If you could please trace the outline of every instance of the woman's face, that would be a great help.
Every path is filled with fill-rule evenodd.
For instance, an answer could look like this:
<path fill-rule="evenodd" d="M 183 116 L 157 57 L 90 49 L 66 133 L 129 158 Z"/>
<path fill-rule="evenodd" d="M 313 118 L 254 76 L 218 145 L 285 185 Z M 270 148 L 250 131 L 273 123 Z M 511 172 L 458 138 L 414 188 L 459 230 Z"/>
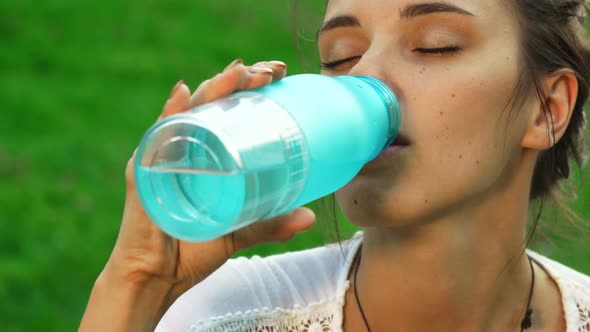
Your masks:
<path fill-rule="evenodd" d="M 377 159 L 366 165 L 357 177 L 336 194 L 346 216 L 355 223 L 364 226 L 405 225 L 415 222 L 426 222 L 474 207 L 494 195 L 501 195 L 515 175 L 522 149 L 520 143 L 533 103 L 528 100 L 523 109 L 510 110 L 509 104 L 518 80 L 518 28 L 515 18 L 501 0 L 450 0 L 442 2 L 413 0 L 330 0 L 318 40 L 324 75 L 369 75 L 379 78 L 391 86 L 399 99 L 402 112 L 401 133 L 410 143 L 395 154 Z"/>

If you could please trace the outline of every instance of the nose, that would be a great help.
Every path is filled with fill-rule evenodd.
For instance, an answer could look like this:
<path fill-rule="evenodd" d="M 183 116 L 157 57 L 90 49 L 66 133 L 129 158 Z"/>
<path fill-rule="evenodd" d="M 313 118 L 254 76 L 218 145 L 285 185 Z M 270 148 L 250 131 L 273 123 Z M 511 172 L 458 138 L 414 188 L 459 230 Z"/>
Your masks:
<path fill-rule="evenodd" d="M 370 76 L 379 79 L 388 85 L 398 96 L 401 95 L 400 86 L 396 79 L 395 72 L 396 65 L 395 60 L 391 53 L 384 50 L 379 50 L 376 48 L 369 48 L 358 61 L 346 74 L 353 76 Z"/>
<path fill-rule="evenodd" d="M 348 75 L 359 76 L 370 76 L 381 79 L 385 78 L 387 71 L 388 64 L 385 60 L 386 56 L 384 50 L 379 50 L 373 46 L 366 50 L 362 56 L 354 66 L 349 70 Z"/>

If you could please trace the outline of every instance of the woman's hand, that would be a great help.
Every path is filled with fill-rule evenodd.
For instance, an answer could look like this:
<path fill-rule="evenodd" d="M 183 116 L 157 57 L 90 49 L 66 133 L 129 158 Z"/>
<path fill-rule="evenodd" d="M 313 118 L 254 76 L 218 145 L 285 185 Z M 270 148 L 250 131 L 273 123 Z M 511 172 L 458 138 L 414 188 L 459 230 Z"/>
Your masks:
<path fill-rule="evenodd" d="M 127 163 L 126 176 L 127 188 L 125 206 L 119 235 L 109 260 L 96 282 L 80 327 L 80 331 L 134 331 L 153 330 L 161 317 L 176 298 L 220 267 L 234 252 L 262 243 L 287 240 L 297 233 L 309 229 L 316 220 L 312 211 L 306 208 L 299 208 L 289 214 L 276 217 L 268 221 L 259 222 L 214 240 L 202 243 L 192 243 L 178 240 L 161 231 L 148 217 L 138 198 L 134 181 L 134 156 Z M 236 60 L 221 73 L 201 84 L 192 95 L 188 87 L 181 81 L 176 85 L 165 105 L 160 119 L 225 96 L 239 90 L 254 89 L 283 78 L 286 73 L 286 65 L 279 61 L 262 62 L 246 67 L 240 60 Z"/>

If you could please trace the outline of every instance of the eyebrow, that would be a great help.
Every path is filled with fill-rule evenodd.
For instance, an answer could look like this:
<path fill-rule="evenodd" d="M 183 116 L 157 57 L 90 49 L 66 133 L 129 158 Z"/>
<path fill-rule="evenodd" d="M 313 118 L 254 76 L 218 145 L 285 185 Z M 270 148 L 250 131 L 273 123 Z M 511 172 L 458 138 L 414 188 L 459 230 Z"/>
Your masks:
<path fill-rule="evenodd" d="M 331 19 L 323 23 L 318 31 L 317 36 L 326 31 L 342 27 L 360 27 L 359 21 L 353 16 L 347 15 L 342 16 L 338 16 Z"/>
<path fill-rule="evenodd" d="M 410 4 L 408 5 L 401 10 L 400 11 L 400 19 L 409 18 L 436 13 L 455 13 L 464 15 L 469 16 L 475 16 L 475 15 L 466 10 L 459 7 L 453 4 L 446 2 L 428 2 L 430 3 Z"/>
<path fill-rule="evenodd" d="M 399 11 L 400 18 L 404 19 L 436 13 L 454 13 L 469 16 L 475 16 L 474 14 L 453 4 L 446 2 L 427 2 L 429 3 L 409 4 Z M 358 20 L 354 16 L 346 15 L 333 17 L 322 24 L 316 35 L 318 37 L 324 32 L 337 28 L 346 27 L 359 27 L 361 26 Z"/>

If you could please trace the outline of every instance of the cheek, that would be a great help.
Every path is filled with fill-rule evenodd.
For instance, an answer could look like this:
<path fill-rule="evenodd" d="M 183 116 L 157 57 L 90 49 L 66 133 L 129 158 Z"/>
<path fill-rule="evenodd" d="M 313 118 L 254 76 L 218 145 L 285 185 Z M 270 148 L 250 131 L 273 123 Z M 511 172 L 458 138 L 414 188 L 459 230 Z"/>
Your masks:
<path fill-rule="evenodd" d="M 517 110 L 512 111 L 509 104 L 518 78 L 517 62 L 509 57 L 484 59 L 480 56 L 478 61 L 436 70 L 435 68 L 423 69 L 423 81 L 413 83 L 420 89 L 406 89 L 407 109 L 412 111 L 406 122 L 408 131 L 415 142 L 414 159 L 408 170 L 407 181 L 400 178 L 408 187 L 415 198 L 415 203 L 423 206 L 434 205 L 448 205 L 504 184 L 512 168 L 512 162 L 517 157 L 520 150 L 520 138 L 522 134 L 522 117 Z"/>
<path fill-rule="evenodd" d="M 432 160 L 436 160 L 456 163 L 456 167 L 474 165 L 480 168 L 488 164 L 493 168 L 499 160 L 492 156 L 500 154 L 507 144 L 515 144 L 514 140 L 505 135 L 512 132 L 512 125 L 508 120 L 513 118 L 509 106 L 518 77 L 516 60 L 508 56 L 499 59 L 495 57 L 487 58 L 478 55 L 478 58 L 452 67 L 421 69 L 429 79 L 417 84 L 422 92 L 408 96 L 408 102 L 416 105 L 408 105 L 408 109 L 417 110 L 410 117 L 411 125 L 418 136 L 417 141 L 423 145 L 427 144 L 431 146 L 423 150 L 431 153 Z M 425 98 L 420 96 L 430 96 Z"/>

